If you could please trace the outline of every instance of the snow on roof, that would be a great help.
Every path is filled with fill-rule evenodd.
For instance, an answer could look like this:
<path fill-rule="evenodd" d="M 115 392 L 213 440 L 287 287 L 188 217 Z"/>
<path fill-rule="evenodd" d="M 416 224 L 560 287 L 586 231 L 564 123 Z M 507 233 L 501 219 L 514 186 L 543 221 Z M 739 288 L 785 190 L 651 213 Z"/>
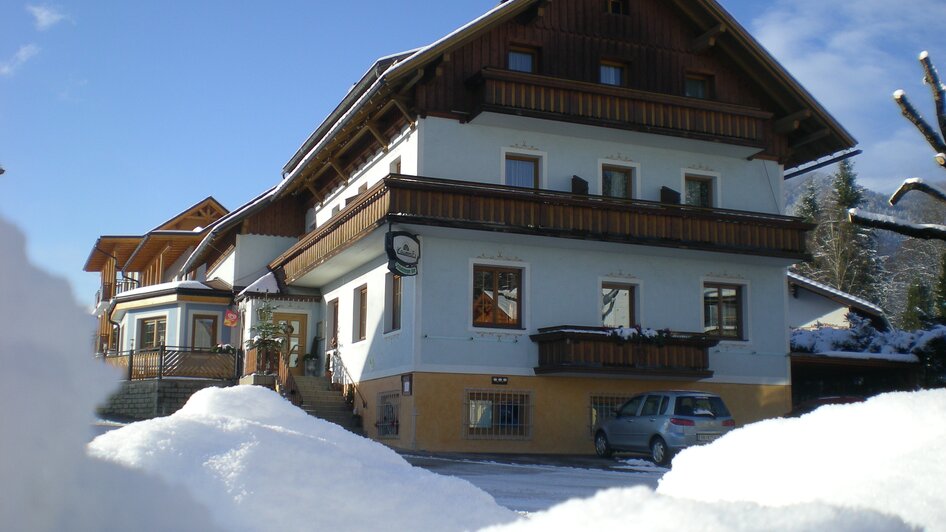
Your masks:
<path fill-rule="evenodd" d="M 185 289 L 196 290 L 212 290 L 212 288 L 200 282 L 191 280 L 175 281 L 157 284 L 126 291 L 119 294 L 114 298 L 117 300 L 127 299 L 164 291 Z"/>
<path fill-rule="evenodd" d="M 807 284 L 832 294 L 838 297 L 849 301 L 852 303 L 865 307 L 876 312 L 880 315 L 884 315 L 883 309 L 871 302 L 835 288 L 828 285 L 790 271 L 788 273 L 788 278 L 802 284 Z"/>
<path fill-rule="evenodd" d="M 921 224 L 908 222 L 892 216 L 868 212 L 857 208 L 853 208 L 848 211 L 851 216 L 866 220 L 872 221 L 895 227 L 901 227 L 921 231 L 925 230 L 946 231 L 946 226 L 938 224 Z"/>
<path fill-rule="evenodd" d="M 915 363 L 919 360 L 917 356 L 909 353 L 881 353 L 861 352 L 839 351 L 825 351 L 811 354 L 804 354 L 809 356 L 835 358 L 861 360 L 882 360 L 896 362 Z"/>
<path fill-rule="evenodd" d="M 309 415 L 267 388 L 246 385 L 227 388 L 208 388 L 195 393 L 183 408 L 171 416 L 135 423 L 99 436 L 89 446 L 90 455 L 155 475 L 173 485 L 179 486 L 212 511 L 217 524 L 226 530 L 474 530 L 515 520 L 519 516 L 497 504 L 492 497 L 464 480 L 415 468 L 386 446 L 356 435 L 332 423 Z"/>
<path fill-rule="evenodd" d="M 249 285 L 239 293 L 239 296 L 243 296 L 251 294 L 273 293 L 271 294 L 281 293 L 275 276 L 273 272 L 269 272 L 264 275 Z"/>

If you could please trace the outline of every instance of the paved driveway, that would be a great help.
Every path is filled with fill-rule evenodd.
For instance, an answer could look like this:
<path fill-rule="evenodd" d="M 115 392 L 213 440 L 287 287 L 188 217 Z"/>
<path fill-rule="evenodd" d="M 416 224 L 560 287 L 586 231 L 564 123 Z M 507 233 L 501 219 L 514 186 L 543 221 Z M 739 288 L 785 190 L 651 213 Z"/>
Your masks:
<path fill-rule="evenodd" d="M 441 474 L 463 478 L 492 495 L 498 503 L 512 510 L 522 512 L 537 512 L 573 498 L 589 498 L 602 489 L 643 485 L 655 488 L 658 480 L 667 470 L 641 460 L 605 460 L 593 457 L 477 455 L 435 455 L 403 454 L 404 458 L 413 465 Z"/>

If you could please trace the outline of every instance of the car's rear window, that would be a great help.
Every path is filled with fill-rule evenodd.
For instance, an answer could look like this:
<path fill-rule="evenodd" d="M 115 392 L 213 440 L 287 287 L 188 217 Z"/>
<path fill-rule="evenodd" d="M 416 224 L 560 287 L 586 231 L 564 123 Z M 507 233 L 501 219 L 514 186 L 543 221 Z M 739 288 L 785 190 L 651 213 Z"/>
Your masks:
<path fill-rule="evenodd" d="M 674 411 L 675 415 L 686 416 L 730 417 L 730 413 L 723 402 L 721 398 L 712 396 L 677 396 Z"/>

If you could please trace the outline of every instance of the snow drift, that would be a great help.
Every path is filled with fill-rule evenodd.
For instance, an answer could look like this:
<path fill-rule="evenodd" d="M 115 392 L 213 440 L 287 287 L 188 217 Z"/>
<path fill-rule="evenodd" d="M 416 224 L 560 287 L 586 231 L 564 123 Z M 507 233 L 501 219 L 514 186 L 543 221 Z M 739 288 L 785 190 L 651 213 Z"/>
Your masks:
<path fill-rule="evenodd" d="M 816 502 L 851 508 L 866 508 L 898 516 L 910 524 L 922 526 L 931 531 L 946 530 L 946 497 L 943 492 L 946 464 L 946 390 L 929 390 L 918 392 L 885 394 L 857 404 L 825 406 L 798 419 L 777 419 L 760 422 L 732 432 L 708 446 L 687 449 L 674 459 L 672 470 L 661 479 L 657 493 L 703 501 L 748 501 L 769 506 Z"/>
<path fill-rule="evenodd" d="M 309 416 L 269 390 L 251 385 L 225 389 L 208 388 L 193 395 L 183 409 L 169 417 L 139 422 L 99 436 L 88 446 L 92 455 L 156 474 L 169 482 L 185 486 L 196 499 L 212 509 L 217 522 L 227 530 L 303 530 L 308 528 L 359 530 L 467 530 L 517 519 L 514 513 L 499 506 L 489 495 L 462 479 L 442 476 L 412 466 L 390 449 L 348 432 L 337 425 Z"/>

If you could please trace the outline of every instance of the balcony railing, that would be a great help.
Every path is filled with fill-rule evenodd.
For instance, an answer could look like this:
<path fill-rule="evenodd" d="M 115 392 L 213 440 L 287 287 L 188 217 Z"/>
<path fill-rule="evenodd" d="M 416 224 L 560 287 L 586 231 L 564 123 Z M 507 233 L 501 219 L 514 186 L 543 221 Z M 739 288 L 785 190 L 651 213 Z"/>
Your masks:
<path fill-rule="evenodd" d="M 485 68 L 469 82 L 477 90 L 475 115 L 483 111 L 511 113 L 583 123 L 599 124 L 604 122 L 616 127 L 711 140 L 722 140 L 726 142 L 763 148 L 767 144 L 767 123 L 772 117 L 771 113 L 752 108 L 720 102 L 655 93 L 645 91 L 519 72 Z"/>
<path fill-rule="evenodd" d="M 127 380 L 135 380 L 173 378 L 196 378 L 212 380 L 229 380 L 237 378 L 237 354 L 168 346 L 163 346 L 158 348 L 137 350 L 108 355 L 103 358 L 108 365 L 122 369 Z"/>
<path fill-rule="evenodd" d="M 370 189 L 323 225 L 301 238 L 299 242 L 270 264 L 272 268 L 284 267 L 287 282 L 291 283 L 388 221 L 489 231 L 745 254 L 802 260 L 806 258 L 805 233 L 814 226 L 791 217 L 741 211 L 699 208 L 681 205 L 519 188 L 471 182 L 391 175 Z"/>
<path fill-rule="evenodd" d="M 708 348 L 717 344 L 718 340 L 694 333 L 663 332 L 651 337 L 640 335 L 629 337 L 618 334 L 612 329 L 601 327 L 558 326 L 539 329 L 539 333 L 529 336 L 539 347 L 539 361 L 535 370 L 537 374 L 569 373 L 616 374 L 694 378 L 708 378 L 714 373 L 709 370 Z"/>

